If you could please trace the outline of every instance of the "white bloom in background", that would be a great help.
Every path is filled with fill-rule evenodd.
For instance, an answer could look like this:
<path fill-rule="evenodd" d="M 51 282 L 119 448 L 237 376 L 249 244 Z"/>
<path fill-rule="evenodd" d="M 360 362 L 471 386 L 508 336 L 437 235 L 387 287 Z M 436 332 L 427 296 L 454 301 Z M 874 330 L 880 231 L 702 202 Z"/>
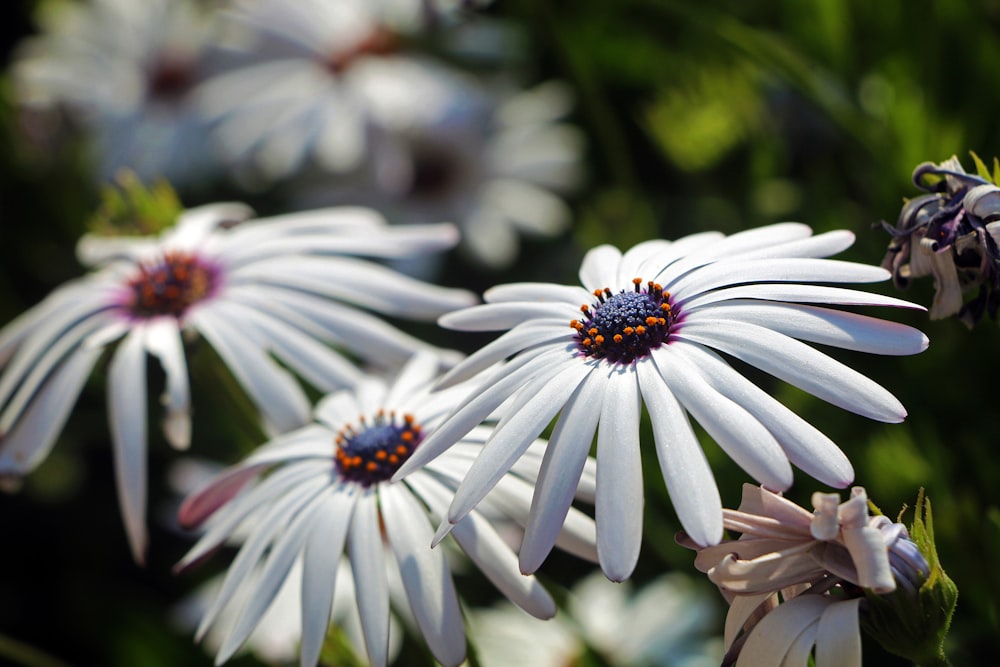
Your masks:
<path fill-rule="evenodd" d="M 368 134 L 381 129 L 400 130 L 439 118 L 456 97 L 467 95 L 468 77 L 428 57 L 404 52 L 405 33 L 419 28 L 420 2 L 372 2 L 368 0 L 299 0 L 291 5 L 283 0 L 242 0 L 224 15 L 229 31 L 240 32 L 245 65 L 206 81 L 196 93 L 202 110 L 217 122 L 216 134 L 225 157 L 239 165 L 250 163 L 248 178 L 269 181 L 292 175 L 309 159 L 326 171 L 343 172 L 359 166 L 365 156 Z"/>
<path fill-rule="evenodd" d="M 891 593 L 899 586 L 914 596 L 928 575 L 930 567 L 902 524 L 892 522 L 884 516 L 869 516 L 868 499 L 864 488 L 854 487 L 848 500 L 841 502 L 838 494 L 813 493 L 813 513 L 766 489 L 746 484 L 739 510 L 724 510 L 724 528 L 741 533 L 740 539 L 702 548 L 683 535 L 679 542 L 698 551 L 694 564 L 717 585 L 730 604 L 724 639 L 728 655 L 738 667 L 807 667 L 815 646 L 815 667 L 861 666 L 861 642 L 858 619 L 862 588 L 877 594 Z"/>
<path fill-rule="evenodd" d="M 690 413 L 741 467 L 769 488 L 786 490 L 792 482 L 792 464 L 824 483 L 843 488 L 853 480 L 853 468 L 841 450 L 829 439 L 732 368 L 718 352 L 730 355 L 845 409 L 884 422 L 902 421 L 904 407 L 883 387 L 800 340 L 875 354 L 900 355 L 918 353 L 928 345 L 925 335 L 910 327 L 827 307 L 834 304 L 921 307 L 881 295 L 811 283 L 876 282 L 890 277 L 883 268 L 822 258 L 850 247 L 855 236 L 844 230 L 814 236 L 806 224 L 782 223 L 731 235 L 700 233 L 676 241 L 652 240 L 623 252 L 605 244 L 588 252 L 579 271 L 581 286 L 527 283 L 501 285 L 485 292 L 486 304 L 447 314 L 438 321 L 444 326 L 465 331 L 509 330 L 448 372 L 442 385 L 487 371 L 483 392 L 467 399 L 401 470 L 400 476 L 437 455 L 504 401 L 511 401 L 510 412 L 495 431 L 458 490 L 448 514 L 449 522 L 460 520 L 518 458 L 533 439 L 556 417 L 520 556 L 521 570 L 532 573 L 546 557 L 573 493 L 575 482 L 597 432 L 596 518 L 601 566 L 610 579 L 622 580 L 632 573 L 641 544 L 643 498 L 639 429 L 642 406 L 646 405 L 667 490 L 684 529 L 699 544 L 715 544 L 722 538 L 722 506 L 714 478 L 687 417 Z"/>
<path fill-rule="evenodd" d="M 477 300 L 470 292 L 425 284 L 360 257 L 393 258 L 445 249 L 457 242 L 457 231 L 450 225 L 390 227 L 374 212 L 357 208 L 328 209 L 250 221 L 251 210 L 240 204 L 216 204 L 183 211 L 175 226 L 158 237 L 110 238 L 83 237 L 77 251 L 85 264 L 100 264 L 98 269 L 55 290 L 50 296 L 0 330 L 0 476 L 22 476 L 36 467 L 49 453 L 94 365 L 106 350 L 112 350 L 108 372 L 108 410 L 122 513 L 134 557 L 141 561 L 145 550 L 147 355 L 157 358 L 166 375 L 164 432 L 171 445 L 184 449 L 190 442 L 191 424 L 184 334 L 198 333 L 212 346 L 261 412 L 267 428 L 279 432 L 300 426 L 309 420 L 310 406 L 303 389 L 288 369 L 321 390 L 328 391 L 353 384 L 362 373 L 331 344 L 387 369 L 402 363 L 416 350 L 430 347 L 364 310 L 396 318 L 429 319 Z"/>
<path fill-rule="evenodd" d="M 457 100 L 456 106 L 429 123 L 416 124 L 404 130 L 376 136 L 364 169 L 349 178 L 325 176 L 305 199 L 311 204 L 351 203 L 375 207 L 392 219 L 422 222 L 445 219 L 456 223 L 462 231 L 462 247 L 475 261 L 493 269 L 508 267 L 518 258 L 518 236 L 554 237 L 570 226 L 571 210 L 559 195 L 570 191 L 581 182 L 584 139 L 579 129 L 560 121 L 572 108 L 572 94 L 566 85 L 553 81 L 512 95 L 483 88 L 477 95 Z"/>
<path fill-rule="evenodd" d="M 588 650 L 595 652 L 611 667 L 718 667 L 722 658 L 722 641 L 710 637 L 715 613 L 713 603 L 696 589 L 690 579 L 678 573 L 661 576 L 634 592 L 629 584 L 614 584 L 597 572 L 581 580 L 569 592 L 566 608 L 549 621 L 541 622 L 518 612 L 512 605 L 501 603 L 491 608 L 470 610 L 470 634 L 476 644 L 478 663 L 486 667 L 563 667 L 580 663 L 580 659 Z"/>
<path fill-rule="evenodd" d="M 350 559 L 367 653 L 372 665 L 386 665 L 390 603 L 385 571 L 388 559 L 396 562 L 416 624 L 436 659 L 446 665 L 457 665 L 465 659 L 466 647 L 461 610 L 443 549 L 431 549 L 432 519 L 443 519 L 451 495 L 488 436 L 489 428 L 476 429 L 442 456 L 395 484 L 388 480 L 462 396 L 479 386 L 458 385 L 446 391 L 430 393 L 440 365 L 432 354 L 417 354 L 391 384 L 370 376 L 361 379 L 356 389 L 329 394 L 316 408 L 316 423 L 276 438 L 186 501 L 180 512 L 181 524 L 194 526 L 214 514 L 213 524 L 180 564 L 181 568 L 204 557 L 249 519 L 252 532 L 234 560 L 219 595 L 199 626 L 199 636 L 215 623 L 221 610 L 235 603 L 244 608 L 216 657 L 223 663 L 242 645 L 264 614 L 296 561 L 302 562 L 302 665 L 315 665 L 329 620 L 341 552 Z M 518 573 L 516 556 L 482 514 L 473 511 L 452 530 L 457 543 L 482 572 L 511 600 L 532 615 L 546 619 L 556 613 L 553 601 L 535 578 Z M 536 441 L 521 465 L 503 479 L 484 503 L 518 521 L 525 521 L 544 442 Z M 593 520 L 575 509 L 561 535 L 563 548 L 594 560 Z"/>
<path fill-rule="evenodd" d="M 82 2 L 55 2 L 42 5 L 38 17 L 42 33 L 25 41 L 17 52 L 11 69 L 16 101 L 30 109 L 62 109 L 86 130 L 99 166 L 97 180 L 106 182 L 126 166 L 146 178 L 162 176 L 179 185 L 193 183 L 220 167 L 207 147 L 207 125 L 193 104 L 190 91 L 214 69 L 208 53 L 209 15 L 201 3 L 190 0 L 89 0 Z"/>

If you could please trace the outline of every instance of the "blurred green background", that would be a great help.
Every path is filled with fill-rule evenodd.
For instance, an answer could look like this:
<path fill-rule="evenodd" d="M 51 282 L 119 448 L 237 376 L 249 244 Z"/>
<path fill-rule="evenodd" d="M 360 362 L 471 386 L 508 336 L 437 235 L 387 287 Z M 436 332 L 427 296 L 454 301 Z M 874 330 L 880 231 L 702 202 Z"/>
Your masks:
<path fill-rule="evenodd" d="M 571 282 L 584 250 L 605 241 L 623 247 L 654 236 L 670 238 L 709 228 L 729 233 L 780 220 L 801 220 L 820 230 L 851 228 L 859 240 L 842 258 L 878 264 L 889 239 L 876 223 L 895 220 L 904 197 L 916 194 L 909 177 L 916 163 L 958 155 L 971 171 L 970 149 L 988 161 L 1000 152 L 1000 2 L 801 0 L 498 0 L 485 11 L 522 27 L 528 48 L 520 63 L 527 81 L 561 78 L 575 87 L 578 103 L 573 120 L 588 134 L 588 182 L 572 200 L 576 224 L 563 239 L 529 242 L 516 268 L 495 274 L 451 258 L 442 282 L 478 290 L 506 281 L 532 279 Z M 103 377 L 98 373 L 85 391 L 54 452 L 16 494 L 0 495 L 0 634 L 72 665 L 210 665 L 212 660 L 167 621 L 170 606 L 227 562 L 218 557 L 200 571 L 175 578 L 170 569 L 191 543 L 168 527 L 172 496 L 164 472 L 178 457 L 152 428 L 150 462 L 152 550 L 145 569 L 129 558 L 115 498 L 103 398 Z M 855 464 L 857 482 L 890 517 L 914 502 L 921 486 L 931 499 L 940 558 L 961 593 L 947 650 L 955 665 L 993 664 L 1000 651 L 1000 427 L 992 383 L 1000 374 L 1000 330 L 988 319 L 971 332 L 955 319 L 930 322 L 925 313 L 885 311 L 876 314 L 918 326 L 931 340 L 929 351 L 912 358 L 883 358 L 832 352 L 896 393 L 910 413 L 901 426 L 871 423 L 758 374 L 752 376 L 841 445 Z M 100 195 L 85 171 L 80 146 L 63 142 L 41 155 L 26 148 L 23 124 L 6 93 L 0 101 L 0 324 L 10 320 L 59 284 L 82 273 L 72 249 Z M 234 399 L 219 391 L 209 358 L 195 359 L 196 452 L 219 461 L 233 461 L 258 437 L 250 421 L 232 415 Z M 671 568 L 693 573 L 692 554 L 673 543 L 677 525 L 652 458 L 647 478 L 646 539 L 635 578 L 639 584 Z M 33 31 L 31 2 L 7 0 L 1 24 L 4 63 L 16 42 Z M 233 197 L 246 200 L 264 214 L 281 211 L 280 197 L 221 190 L 180 193 L 187 206 Z M 745 475 L 705 439 L 727 507 L 736 505 Z M 581 564 L 556 557 L 542 569 L 559 587 L 587 570 Z M 800 474 L 788 495 L 806 506 L 818 485 Z M 867 665 L 906 665 L 866 641 Z M 903 297 L 929 305 L 934 288 L 928 277 Z M 429 326 L 415 330 L 448 346 L 463 342 Z M 471 599 L 489 601 L 493 589 L 471 577 Z M 426 654 L 416 648 L 407 664 L 427 664 Z M 871 289 L 894 294 L 888 282 Z M 259 664 L 245 656 L 231 665 Z"/>

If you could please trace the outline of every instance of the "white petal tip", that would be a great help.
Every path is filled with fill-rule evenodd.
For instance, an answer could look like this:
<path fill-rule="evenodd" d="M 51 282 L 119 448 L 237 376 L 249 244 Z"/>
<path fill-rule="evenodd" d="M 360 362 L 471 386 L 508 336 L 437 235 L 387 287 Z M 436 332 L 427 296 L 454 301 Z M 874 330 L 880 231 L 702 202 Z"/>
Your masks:
<path fill-rule="evenodd" d="M 455 525 L 455 523 L 447 522 L 443 522 L 436 532 L 431 543 L 431 547 L 434 548 L 451 532 Z"/>

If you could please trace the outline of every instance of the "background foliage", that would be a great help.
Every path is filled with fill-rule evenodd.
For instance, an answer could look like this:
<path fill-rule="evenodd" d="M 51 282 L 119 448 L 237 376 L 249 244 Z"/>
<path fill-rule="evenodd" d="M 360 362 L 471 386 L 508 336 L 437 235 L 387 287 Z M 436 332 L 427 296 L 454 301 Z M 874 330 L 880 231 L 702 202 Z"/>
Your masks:
<path fill-rule="evenodd" d="M 958 155 L 971 170 L 970 149 L 986 159 L 1000 153 L 1000 84 L 1000 2 L 869 2 L 861 0 L 497 0 L 487 13 L 519 24 L 528 50 L 519 62 L 528 80 L 565 79 L 578 93 L 576 121 L 588 134 L 588 183 L 572 201 L 576 223 L 564 238 L 527 244 L 521 262 L 507 273 L 489 273 L 451 257 L 443 282 L 477 290 L 512 279 L 570 280 L 584 250 L 604 241 L 623 247 L 656 235 L 671 238 L 707 228 L 730 232 L 781 220 L 803 220 L 818 230 L 849 228 L 859 241 L 843 258 L 878 264 L 889 239 L 875 223 L 895 220 L 903 198 L 916 193 L 909 176 L 916 163 Z M 72 665 L 209 665 L 211 660 L 168 620 L 171 605 L 225 563 L 177 578 L 170 571 L 191 541 L 170 528 L 170 508 L 176 501 L 166 483 L 166 469 L 177 459 L 153 428 L 150 457 L 152 551 L 145 569 L 132 564 L 118 516 L 104 413 L 102 379 L 98 374 L 83 396 L 52 456 L 15 494 L 0 496 L 0 642 L 20 641 Z M 914 501 L 921 485 L 932 501 L 939 554 L 961 593 L 948 648 L 955 665 L 974 665 L 1000 653 L 1000 459 L 992 382 L 1000 371 L 1000 332 L 991 320 L 970 331 L 956 320 L 929 321 L 925 313 L 883 314 L 925 330 L 931 349 L 911 359 L 837 354 L 896 393 L 910 413 L 901 426 L 870 423 L 765 377 L 753 376 L 846 449 L 869 496 L 890 516 Z M 40 152 L 23 139 L 31 133 L 5 94 L 0 101 L 0 322 L 7 322 L 62 282 L 81 273 L 72 248 L 98 201 L 98 190 L 84 172 L 80 145 L 58 143 Z M 239 403 L 202 349 L 193 371 L 199 452 L 220 461 L 233 461 L 259 438 L 246 414 L 231 412 Z M 691 553 L 673 544 L 676 523 L 655 465 L 647 465 L 646 542 L 635 577 L 638 584 L 670 568 L 693 572 Z M 246 200 L 264 214 L 282 210 L 280 194 L 213 190 L 180 193 L 187 206 L 231 197 Z M 18 39 L 32 32 L 31 1 L 4 2 L 3 62 Z M 727 507 L 735 505 L 745 475 L 705 439 Z M 579 563 L 555 557 L 541 571 L 560 586 L 586 571 Z M 801 474 L 788 495 L 804 505 L 816 486 Z M 465 347 L 468 343 L 428 326 L 415 331 L 445 345 Z M 865 651 L 867 664 L 904 665 L 872 644 Z M 905 297 L 929 305 L 933 285 L 919 281 Z M 472 579 L 472 601 L 490 601 L 493 589 Z M 414 648 L 407 663 L 426 664 L 426 654 Z M 232 665 L 257 664 L 245 656 Z M 889 283 L 872 288 L 891 293 Z"/>

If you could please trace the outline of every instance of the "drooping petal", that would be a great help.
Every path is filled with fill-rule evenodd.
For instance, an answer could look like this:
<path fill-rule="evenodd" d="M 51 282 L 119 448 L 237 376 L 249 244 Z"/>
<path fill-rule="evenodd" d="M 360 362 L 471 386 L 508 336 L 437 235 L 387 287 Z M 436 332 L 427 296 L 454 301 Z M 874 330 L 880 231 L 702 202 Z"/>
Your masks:
<path fill-rule="evenodd" d="M 862 667 L 862 650 L 859 626 L 859 615 L 860 597 L 855 599 L 838 601 L 831 604 L 824 610 L 819 620 L 816 636 L 816 648 L 815 661 L 816 667 Z"/>
<path fill-rule="evenodd" d="M 817 622 L 822 614 L 831 602 L 828 598 L 817 595 L 802 595 L 783 603 L 769 613 L 755 626 L 741 649 L 736 667 L 781 667 L 785 656 L 793 645 L 799 635 Z"/>
<path fill-rule="evenodd" d="M 109 365 L 108 394 L 110 430 L 113 447 L 117 488 L 122 515 L 133 556 L 137 562 L 144 562 L 147 540 L 145 517 L 147 489 L 146 470 L 147 419 L 146 410 L 146 353 L 143 328 L 138 328 L 126 337 L 118 347 Z"/>

